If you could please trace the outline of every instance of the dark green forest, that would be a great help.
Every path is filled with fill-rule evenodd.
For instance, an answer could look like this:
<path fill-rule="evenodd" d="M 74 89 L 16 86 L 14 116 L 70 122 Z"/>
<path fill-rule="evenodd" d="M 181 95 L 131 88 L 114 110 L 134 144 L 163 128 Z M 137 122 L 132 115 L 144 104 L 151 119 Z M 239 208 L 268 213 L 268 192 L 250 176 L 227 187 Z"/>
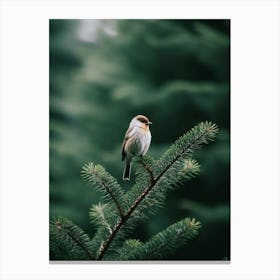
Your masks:
<path fill-rule="evenodd" d="M 168 195 L 164 207 L 146 221 L 139 224 L 131 234 L 131 238 L 145 241 L 163 229 L 183 218 L 191 216 L 200 221 L 202 225 L 198 237 L 165 258 L 171 260 L 230 260 L 230 20 L 50 20 L 50 81 L 49 85 L 50 93 L 50 216 L 60 216 L 67 217 L 92 236 L 96 232 L 89 220 L 89 208 L 100 201 L 100 194 L 89 187 L 81 180 L 80 171 L 85 162 L 100 164 L 110 172 L 126 190 L 130 189 L 134 180 L 133 167 L 131 182 L 122 182 L 123 163 L 121 159 L 121 147 L 124 135 L 132 118 L 139 114 L 145 114 L 153 123 L 151 127 L 152 142 L 147 155 L 158 159 L 178 137 L 202 121 L 210 121 L 218 124 L 219 132 L 215 141 L 195 154 L 201 166 L 199 176 L 187 182 Z"/>

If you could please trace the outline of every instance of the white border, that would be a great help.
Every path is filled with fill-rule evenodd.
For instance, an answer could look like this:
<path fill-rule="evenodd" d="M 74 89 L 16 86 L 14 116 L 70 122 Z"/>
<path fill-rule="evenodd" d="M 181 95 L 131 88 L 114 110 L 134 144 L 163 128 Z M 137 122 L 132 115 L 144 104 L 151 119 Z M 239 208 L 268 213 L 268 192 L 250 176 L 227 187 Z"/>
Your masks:
<path fill-rule="evenodd" d="M 1 194 L 1 216 L 0 273 L 1 279 L 124 279 L 216 279 L 279 279 L 279 235 L 279 104 L 279 1 L 150 1 L 21 1 L 1 1 Z M 48 257 L 48 18 L 222 18 L 231 19 L 232 69 L 231 103 L 232 107 L 231 154 L 232 165 L 231 210 L 232 241 L 231 264 L 175 264 L 169 265 L 133 264 L 129 265 L 79 264 L 49 264 Z"/>

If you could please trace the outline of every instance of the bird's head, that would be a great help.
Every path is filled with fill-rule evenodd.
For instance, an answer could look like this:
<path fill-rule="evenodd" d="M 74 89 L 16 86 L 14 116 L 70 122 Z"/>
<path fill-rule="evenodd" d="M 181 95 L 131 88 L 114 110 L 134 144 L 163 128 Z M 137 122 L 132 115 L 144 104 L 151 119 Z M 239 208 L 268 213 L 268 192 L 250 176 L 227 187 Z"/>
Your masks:
<path fill-rule="evenodd" d="M 142 115 L 139 115 L 135 116 L 132 120 L 130 124 L 130 126 L 136 126 L 140 127 L 144 129 L 149 129 L 149 125 L 151 125 L 152 124 L 146 116 Z"/>

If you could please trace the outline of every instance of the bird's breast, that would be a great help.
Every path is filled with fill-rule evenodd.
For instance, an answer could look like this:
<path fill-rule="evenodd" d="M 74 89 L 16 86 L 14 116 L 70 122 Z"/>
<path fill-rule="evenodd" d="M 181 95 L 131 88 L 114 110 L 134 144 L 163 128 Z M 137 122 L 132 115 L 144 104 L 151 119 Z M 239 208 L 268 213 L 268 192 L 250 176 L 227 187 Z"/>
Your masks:
<path fill-rule="evenodd" d="M 151 140 L 151 134 L 149 130 L 145 130 L 141 128 L 139 129 L 137 129 L 134 133 L 128 140 L 126 144 L 126 149 L 128 153 L 131 153 L 135 155 L 140 155 L 145 154 L 150 144 Z"/>

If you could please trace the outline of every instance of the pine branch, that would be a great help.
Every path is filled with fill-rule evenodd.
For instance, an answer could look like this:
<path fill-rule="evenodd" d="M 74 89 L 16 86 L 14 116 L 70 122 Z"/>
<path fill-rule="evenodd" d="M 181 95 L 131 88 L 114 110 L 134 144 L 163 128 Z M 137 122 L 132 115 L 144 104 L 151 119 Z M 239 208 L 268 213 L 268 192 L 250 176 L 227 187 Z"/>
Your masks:
<path fill-rule="evenodd" d="M 177 140 L 160 160 L 158 166 L 162 167 L 164 163 L 165 165 L 156 177 L 150 176 L 154 180 L 151 179 L 150 183 L 144 190 L 135 200 L 132 204 L 127 211 L 114 227 L 112 232 L 104 242 L 101 247 L 97 257 L 98 260 L 102 259 L 105 253 L 118 232 L 124 225 L 131 216 L 134 211 L 138 206 L 158 183 L 164 176 L 175 164 L 179 160 L 184 157 L 190 156 L 194 150 L 200 148 L 200 144 L 207 143 L 213 140 L 218 131 L 218 127 L 210 122 L 205 122 L 197 125 L 189 132 L 184 135 Z"/>
<path fill-rule="evenodd" d="M 87 234 L 84 233 L 79 227 L 75 225 L 70 221 L 64 218 L 60 218 L 56 219 L 54 218 L 50 224 L 50 231 L 51 251 L 54 255 L 55 259 L 60 259 L 59 252 L 60 254 L 59 248 L 67 254 L 68 254 L 70 259 L 86 259 L 93 260 L 95 259 L 92 253 L 92 245 L 90 239 Z"/>
<path fill-rule="evenodd" d="M 195 219 L 186 218 L 170 226 L 166 229 L 162 231 L 154 236 L 144 244 L 137 240 L 126 241 L 123 247 L 119 251 L 119 260 L 153 260 L 160 259 L 174 251 L 178 248 L 197 235 L 201 225 L 199 221 L 195 221 Z"/>
<path fill-rule="evenodd" d="M 141 157 L 141 159 L 139 161 L 140 163 L 144 168 L 149 175 L 150 177 L 150 181 L 153 182 L 155 180 L 153 172 L 151 168 L 148 163 L 147 161 L 146 163 L 146 157 L 144 158 L 145 157 Z"/>
<path fill-rule="evenodd" d="M 136 164 L 136 183 L 126 194 L 118 183 L 102 166 L 89 163 L 84 166 L 81 172 L 83 179 L 91 185 L 94 185 L 98 190 L 104 194 L 104 203 L 92 206 L 90 213 L 91 222 L 97 225 L 97 231 L 92 241 L 82 230 L 66 219 L 59 219 L 52 222 L 50 228 L 51 236 L 51 250 L 55 258 L 59 259 L 61 255 L 68 255 L 69 259 L 91 259 L 102 260 L 106 254 L 105 259 L 116 259 L 122 243 L 123 245 L 123 250 L 130 248 L 132 252 L 139 252 L 135 255 L 131 255 L 132 260 L 136 255 L 140 258 L 153 258 L 152 248 L 163 249 L 165 246 L 171 250 L 177 246 L 183 240 L 191 238 L 198 228 L 199 225 L 193 220 L 184 220 L 173 225 L 157 235 L 143 245 L 140 241 L 131 240 L 124 243 L 124 238 L 131 228 L 134 223 L 145 216 L 147 211 L 153 212 L 162 205 L 166 195 L 166 193 L 185 180 L 190 179 L 196 175 L 199 171 L 199 164 L 191 156 L 195 150 L 199 148 L 203 144 L 213 140 L 218 131 L 217 125 L 207 122 L 199 124 L 177 140 L 157 162 L 148 157 L 142 157 Z M 163 254 L 158 252 L 158 255 L 154 255 L 154 258 Z"/>
<path fill-rule="evenodd" d="M 218 128 L 217 125 L 207 121 L 200 123 L 178 139 L 162 157 L 158 162 L 158 168 L 160 171 L 159 175 L 157 176 L 155 180 L 159 180 L 174 163 L 183 157 L 187 158 L 191 156 L 195 150 L 199 149 L 202 144 L 207 144 L 208 142 L 213 140 L 218 132 Z"/>
<path fill-rule="evenodd" d="M 87 182 L 92 185 L 95 185 L 98 191 L 102 192 L 104 195 L 104 199 L 107 200 L 112 201 L 115 205 L 120 217 L 123 217 L 124 215 L 122 208 L 124 193 L 124 192 L 114 177 L 113 177 L 107 172 L 105 170 L 101 165 L 95 165 L 92 163 L 87 163 L 89 164 L 85 164 L 82 168 L 81 175 L 83 179 Z"/>
<path fill-rule="evenodd" d="M 129 208 L 123 218 L 118 221 L 113 230 L 106 241 L 104 242 L 103 243 L 100 249 L 98 254 L 97 259 L 102 259 L 106 251 L 118 232 L 125 224 L 135 210 L 139 205 L 147 196 L 155 186 L 158 180 L 153 180 L 149 186 L 144 189 L 144 190 Z M 188 178 L 193 176 L 199 169 L 199 167 L 194 160 L 190 160 L 191 164 L 186 171 L 181 173 L 183 174 L 178 173 L 178 177 L 177 180 L 181 180 L 184 176 Z M 160 193 L 156 195 L 160 196 Z M 154 208 L 157 205 L 153 205 Z M 143 215 L 141 211 L 139 212 Z M 174 182 L 176 181 L 175 179 Z"/>
<path fill-rule="evenodd" d="M 118 260 L 130 260 L 134 259 L 132 256 L 133 253 L 137 250 L 143 247 L 145 245 L 140 240 L 136 239 L 129 239 L 124 242 L 122 247 L 121 247 L 117 250 L 118 256 Z"/>
<path fill-rule="evenodd" d="M 95 225 L 98 227 L 103 227 L 107 229 L 109 233 L 112 233 L 112 229 L 109 223 L 109 221 L 107 221 L 106 214 L 106 212 L 110 211 L 109 207 L 107 204 L 103 204 L 99 203 L 98 205 L 92 205 L 91 209 L 89 214 L 91 223 L 97 224 Z"/>

